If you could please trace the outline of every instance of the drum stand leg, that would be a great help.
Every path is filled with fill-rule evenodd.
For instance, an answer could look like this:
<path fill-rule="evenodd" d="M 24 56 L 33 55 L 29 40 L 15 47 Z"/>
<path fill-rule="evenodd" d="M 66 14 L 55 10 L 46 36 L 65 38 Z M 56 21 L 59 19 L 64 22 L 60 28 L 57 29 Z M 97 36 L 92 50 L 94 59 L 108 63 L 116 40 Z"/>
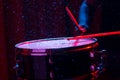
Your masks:
<path fill-rule="evenodd" d="M 105 52 L 107 51 L 104 50 L 102 50 L 100 51 L 95 52 L 95 51 L 90 52 L 90 56 L 93 62 L 92 63 L 91 67 L 90 68 L 91 72 L 91 76 L 92 76 L 91 80 L 98 80 L 99 75 L 104 72 L 105 72 L 106 69 L 105 66 L 106 65 L 105 60 L 106 55 Z M 96 58 L 94 57 L 96 53 L 97 57 Z"/>

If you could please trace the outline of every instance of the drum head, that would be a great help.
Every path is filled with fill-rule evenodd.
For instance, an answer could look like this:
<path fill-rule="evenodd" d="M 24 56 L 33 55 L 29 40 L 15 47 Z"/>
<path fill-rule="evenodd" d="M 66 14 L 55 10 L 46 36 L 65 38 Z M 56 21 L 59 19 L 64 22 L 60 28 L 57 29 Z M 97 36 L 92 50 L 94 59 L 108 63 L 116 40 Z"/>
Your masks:
<path fill-rule="evenodd" d="M 97 39 L 95 38 L 91 38 L 79 39 L 75 40 L 77 39 L 73 40 L 68 40 L 68 38 L 62 38 L 64 37 L 60 38 L 53 38 L 43 39 L 28 41 L 19 43 L 15 45 L 16 48 L 25 49 L 54 49 L 69 48 L 74 47 L 83 46 L 91 44 L 96 43 Z"/>

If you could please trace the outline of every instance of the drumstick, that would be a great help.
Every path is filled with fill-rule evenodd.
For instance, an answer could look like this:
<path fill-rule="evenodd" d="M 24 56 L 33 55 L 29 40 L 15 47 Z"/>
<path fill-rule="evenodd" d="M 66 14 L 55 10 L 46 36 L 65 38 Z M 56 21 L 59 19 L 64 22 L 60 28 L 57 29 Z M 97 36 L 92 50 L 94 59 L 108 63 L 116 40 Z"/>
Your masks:
<path fill-rule="evenodd" d="M 66 6 L 66 10 L 68 14 L 72 21 L 73 21 L 80 31 L 85 32 L 85 29 L 81 28 L 83 27 L 79 25 L 77 21 L 68 7 L 69 6 Z"/>
<path fill-rule="evenodd" d="M 105 36 L 116 35 L 120 35 L 120 31 L 115 31 L 113 32 L 107 32 L 94 34 L 90 34 L 82 36 L 77 36 L 72 38 L 68 38 L 68 40 L 78 39 L 85 38 L 89 38 L 100 37 Z"/>

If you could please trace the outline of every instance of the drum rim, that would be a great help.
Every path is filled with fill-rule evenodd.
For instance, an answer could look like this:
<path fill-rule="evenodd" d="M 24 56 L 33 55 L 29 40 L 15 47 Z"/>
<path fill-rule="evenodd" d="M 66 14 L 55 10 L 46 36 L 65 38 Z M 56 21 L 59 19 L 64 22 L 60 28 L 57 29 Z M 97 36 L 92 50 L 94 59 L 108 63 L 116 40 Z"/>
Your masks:
<path fill-rule="evenodd" d="M 23 48 L 17 47 L 24 44 L 25 44 L 37 42 L 43 41 L 56 40 L 61 40 L 70 38 L 72 37 L 60 37 L 56 38 L 48 38 L 35 40 L 25 41 L 15 44 L 15 48 L 19 49 L 32 50 L 34 49 L 31 48 Z M 87 39 L 91 40 L 90 39 L 95 41 L 92 43 L 91 44 L 95 44 L 97 42 L 97 38 L 84 38 Z M 52 48 L 54 49 L 51 48 L 49 49 L 41 49 L 42 50 L 54 50 L 61 49 L 59 48 Z M 74 47 L 64 47 L 64 48 L 60 48 L 62 49 L 72 48 Z M 85 46 L 87 45 L 83 45 L 79 46 L 73 46 L 76 47 L 80 47 Z M 37 49 L 39 48 L 33 50 L 41 50 L 39 49 L 41 48 Z M 90 45 L 90 44 L 86 44 L 89 45 Z"/>
<path fill-rule="evenodd" d="M 57 53 L 57 55 L 61 54 L 61 52 L 69 52 L 80 51 L 89 50 L 98 46 L 98 44 L 97 39 L 95 38 L 89 38 L 87 39 L 92 39 L 96 40 L 95 42 L 90 44 L 79 46 L 75 46 L 63 48 L 53 49 L 33 49 L 21 48 L 17 48 L 18 45 L 21 45 L 21 43 L 16 44 L 15 46 L 16 48 L 15 49 L 18 55 L 19 54 L 25 55 L 29 56 L 27 55 L 34 56 L 45 56 L 49 54 L 50 53 L 52 53 L 56 55 L 55 53 Z M 41 41 L 43 41 L 47 40 L 48 42 L 48 38 L 44 39 L 43 39 L 28 41 L 24 41 L 27 42 Z M 66 36 L 65 38 L 61 37 L 63 38 L 52 38 L 49 40 L 53 39 L 51 40 L 62 39 L 66 39 Z M 69 38 L 68 36 L 67 38 Z M 22 43 L 24 43 L 23 41 Z"/>

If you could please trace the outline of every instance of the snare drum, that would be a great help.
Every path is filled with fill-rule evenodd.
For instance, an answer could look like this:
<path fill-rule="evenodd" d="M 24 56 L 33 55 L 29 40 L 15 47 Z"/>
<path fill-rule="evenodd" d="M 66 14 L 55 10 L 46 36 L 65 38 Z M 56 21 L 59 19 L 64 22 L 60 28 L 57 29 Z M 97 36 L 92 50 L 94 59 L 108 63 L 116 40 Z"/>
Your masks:
<path fill-rule="evenodd" d="M 82 76 L 82 75 L 91 73 L 91 68 L 90 70 L 91 66 L 93 71 L 94 69 L 94 61 L 91 60 L 94 60 L 94 49 L 95 51 L 98 45 L 97 40 L 96 38 L 90 38 L 74 40 L 68 40 L 69 37 L 62 37 L 60 38 L 52 38 L 35 40 L 23 42 L 19 43 L 15 45 L 16 49 L 16 63 L 17 69 L 16 67 L 17 76 L 26 80 L 48 80 L 53 79 L 57 80 L 68 79 L 73 78 L 78 76 Z"/>

